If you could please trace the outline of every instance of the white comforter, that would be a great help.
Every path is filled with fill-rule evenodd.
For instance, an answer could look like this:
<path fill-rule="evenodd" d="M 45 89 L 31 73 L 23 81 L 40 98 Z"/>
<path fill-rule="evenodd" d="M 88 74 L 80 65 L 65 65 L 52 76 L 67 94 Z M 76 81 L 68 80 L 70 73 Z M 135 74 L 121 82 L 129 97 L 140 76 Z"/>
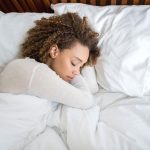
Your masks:
<path fill-rule="evenodd" d="M 149 150 L 150 144 L 150 97 L 138 98 L 131 98 L 119 93 L 108 93 L 102 90 L 96 94 L 95 97 L 97 101 L 97 106 L 90 109 L 84 110 L 77 109 L 69 107 L 55 103 L 50 102 L 47 100 L 32 96 L 26 95 L 14 95 L 6 93 L 1 93 L 0 96 L 0 150 L 23 150 L 21 149 L 30 150 L 68 150 L 66 149 L 75 150 Z"/>

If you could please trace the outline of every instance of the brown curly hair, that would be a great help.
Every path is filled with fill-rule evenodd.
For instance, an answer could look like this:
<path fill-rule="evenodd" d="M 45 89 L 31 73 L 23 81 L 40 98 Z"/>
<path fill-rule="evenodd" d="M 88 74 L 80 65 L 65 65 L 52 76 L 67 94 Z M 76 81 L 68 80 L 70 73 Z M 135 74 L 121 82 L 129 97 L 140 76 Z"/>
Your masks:
<path fill-rule="evenodd" d="M 84 16 L 82 20 L 77 13 L 69 13 L 68 11 L 68 13 L 60 15 L 61 16 L 53 16 L 48 18 L 41 18 L 41 20 L 39 20 L 35 21 L 36 24 L 37 25 L 28 31 L 28 36 L 26 40 L 22 45 L 22 56 L 25 57 L 29 57 L 34 59 L 39 62 L 46 63 L 49 58 L 48 51 L 52 45 L 57 44 L 58 48 L 62 51 L 67 48 L 67 49 L 72 47 L 74 43 L 78 42 L 83 45 L 88 47 L 89 49 L 89 57 L 87 62 L 86 65 L 94 65 L 96 62 L 97 58 L 100 54 L 100 50 L 97 46 L 98 42 L 98 33 L 97 33 L 91 29 L 87 22 L 87 18 L 85 17 Z"/>

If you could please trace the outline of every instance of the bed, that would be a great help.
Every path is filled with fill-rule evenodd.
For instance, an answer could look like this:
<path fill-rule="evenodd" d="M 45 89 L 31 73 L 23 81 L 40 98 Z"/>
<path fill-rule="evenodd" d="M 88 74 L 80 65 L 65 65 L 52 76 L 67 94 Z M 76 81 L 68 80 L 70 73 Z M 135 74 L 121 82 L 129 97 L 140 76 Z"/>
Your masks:
<path fill-rule="evenodd" d="M 8 93 L 0 93 L 0 149 L 3 150 L 89 150 L 149 150 L 150 146 L 150 29 L 150 0 L 79 0 L 62 0 L 58 1 L 42 0 L 0 0 L 0 72 L 2 72 L 6 64 L 12 60 L 20 57 L 20 45 L 26 37 L 26 31 L 34 26 L 34 21 L 43 17 L 47 17 L 68 12 L 78 12 L 80 16 L 87 16 L 90 24 L 100 35 L 99 42 L 99 46 L 101 50 L 101 55 L 94 67 L 87 67 L 82 70 L 81 74 L 85 79 L 93 95 L 97 105 L 89 109 L 77 109 L 53 102 L 37 97 L 29 95 L 20 95 Z"/>

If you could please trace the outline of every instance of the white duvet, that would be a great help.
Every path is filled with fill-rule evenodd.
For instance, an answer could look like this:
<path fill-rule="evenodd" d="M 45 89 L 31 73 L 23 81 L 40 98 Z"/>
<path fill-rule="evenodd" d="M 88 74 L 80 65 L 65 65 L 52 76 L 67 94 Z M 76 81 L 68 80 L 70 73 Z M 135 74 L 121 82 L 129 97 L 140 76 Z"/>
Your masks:
<path fill-rule="evenodd" d="M 69 107 L 59 104 L 50 102 L 47 100 L 32 96 L 26 95 L 14 95 L 6 93 L 1 93 L 0 96 L 0 150 L 23 150 L 21 149 L 30 150 L 68 150 L 66 149 L 75 150 L 149 150 L 150 144 L 150 97 L 138 98 L 128 97 L 122 94 L 118 93 L 108 93 L 101 90 L 95 96 L 98 105 L 90 109 L 85 110 L 77 109 Z"/>

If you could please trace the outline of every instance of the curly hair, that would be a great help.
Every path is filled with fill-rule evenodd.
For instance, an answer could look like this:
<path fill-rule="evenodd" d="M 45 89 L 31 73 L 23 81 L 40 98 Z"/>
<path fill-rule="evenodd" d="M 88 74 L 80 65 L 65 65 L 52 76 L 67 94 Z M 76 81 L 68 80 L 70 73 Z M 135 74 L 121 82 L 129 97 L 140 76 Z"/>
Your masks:
<path fill-rule="evenodd" d="M 83 45 L 88 47 L 89 51 L 89 57 L 85 65 L 91 65 L 91 66 L 95 64 L 98 56 L 100 55 L 100 51 L 98 47 L 97 48 L 99 34 L 92 30 L 88 24 L 86 16 L 85 18 L 84 16 L 82 20 L 77 13 L 69 13 L 68 11 L 68 13 L 57 16 L 53 16 L 48 18 L 41 18 L 41 20 L 39 20 L 35 21 L 36 25 L 31 29 L 28 32 L 28 36 L 24 43 L 22 44 L 22 48 L 21 52 L 23 57 L 29 57 L 34 59 L 39 62 L 46 63 L 49 58 L 48 51 L 52 45 L 57 44 L 58 48 L 62 51 L 67 48 L 67 49 L 72 47 L 76 42 L 78 42 Z"/>

